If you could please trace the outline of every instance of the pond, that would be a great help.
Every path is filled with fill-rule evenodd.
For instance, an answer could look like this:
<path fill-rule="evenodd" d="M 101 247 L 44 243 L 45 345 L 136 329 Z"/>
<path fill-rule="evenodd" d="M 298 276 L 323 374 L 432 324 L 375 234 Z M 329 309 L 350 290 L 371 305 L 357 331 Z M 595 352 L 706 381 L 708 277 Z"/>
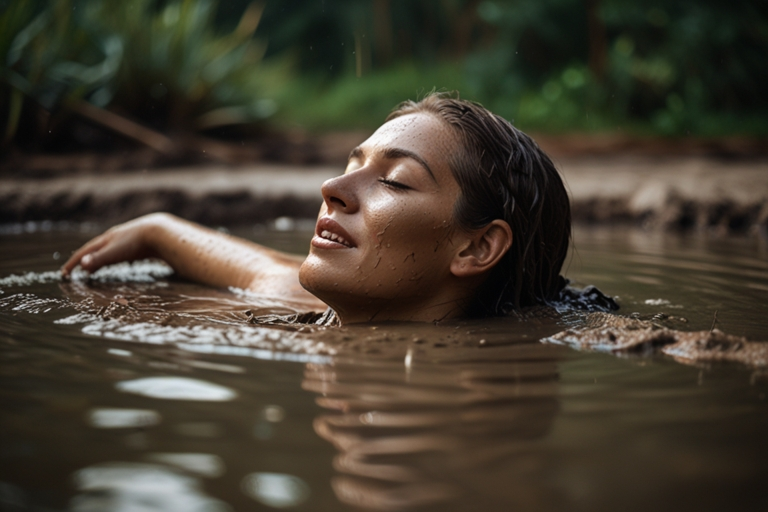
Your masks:
<path fill-rule="evenodd" d="M 0 510 L 103 511 L 388 510 L 766 510 L 765 477 L 768 473 L 768 376 L 766 369 L 737 364 L 687 364 L 656 352 L 626 356 L 584 351 L 540 341 L 570 325 L 568 315 L 432 325 L 381 325 L 318 329 L 252 325 L 247 320 L 254 312 L 285 311 L 288 305 L 234 291 L 213 290 L 174 279 L 162 265 L 149 263 L 109 268 L 93 279 L 62 283 L 53 272 L 72 250 L 98 232 L 94 225 L 39 224 L 2 226 L 0 268 Z M 579 228 L 566 273 L 577 285 L 593 284 L 619 299 L 622 314 L 670 315 L 682 330 L 718 329 L 755 340 L 767 340 L 768 246 L 759 238 L 718 239 L 627 230 Z M 305 252 L 310 232 L 240 229 L 235 233 L 281 249 Z"/>

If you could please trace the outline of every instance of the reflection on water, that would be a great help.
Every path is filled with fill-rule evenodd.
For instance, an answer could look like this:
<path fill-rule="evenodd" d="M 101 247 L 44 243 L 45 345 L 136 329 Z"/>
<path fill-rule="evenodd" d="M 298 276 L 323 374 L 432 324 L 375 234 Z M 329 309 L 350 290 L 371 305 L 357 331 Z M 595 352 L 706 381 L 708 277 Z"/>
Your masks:
<path fill-rule="evenodd" d="M 718 327 L 730 334 L 739 335 L 758 340 L 766 340 L 765 323 L 762 313 L 767 296 L 768 282 L 768 245 L 764 238 L 713 239 L 703 236 L 676 236 L 666 233 L 645 233 L 631 230 L 621 233 L 615 231 L 595 229 L 577 231 L 575 235 L 575 248 L 568 264 L 568 274 L 581 284 L 596 284 L 605 291 L 620 296 L 623 314 L 638 312 L 645 314 L 668 313 L 685 317 L 689 322 L 686 330 L 702 330 L 711 328 L 714 312 L 718 311 Z"/>
<path fill-rule="evenodd" d="M 538 343 L 542 339 L 583 321 L 579 315 L 534 316 L 436 326 L 407 324 L 315 329 L 250 325 L 245 311 L 291 312 L 291 304 L 196 286 L 167 277 L 167 268 L 150 263 L 108 270 L 92 279 L 61 283 L 51 270 L 57 263 L 50 255 L 82 241 L 51 232 L 42 239 L 13 238 L 15 251 L 0 256 L 0 510 L 170 510 L 246 511 L 269 507 L 316 511 L 360 510 L 646 510 L 674 506 L 676 510 L 768 509 L 763 480 L 768 468 L 768 451 L 762 443 L 768 415 L 768 379 L 762 371 L 732 365 L 682 366 L 661 355 L 619 358 Z M 592 283 L 619 297 L 625 314 L 682 318 L 678 329 L 709 330 L 715 308 L 723 331 L 765 340 L 764 306 L 768 275 L 765 251 L 747 241 L 720 244 L 693 239 L 596 232 L 579 234 L 569 273 L 580 284 Z"/>
<path fill-rule="evenodd" d="M 202 453 L 150 453 L 145 458 L 150 461 L 164 463 L 164 464 L 184 470 L 190 473 L 209 478 L 216 478 L 222 476 L 225 472 L 225 468 L 223 460 L 219 457 L 215 455 Z"/>
<path fill-rule="evenodd" d="M 162 511 L 223 512 L 231 510 L 226 504 L 207 496 L 201 491 L 199 483 L 196 479 L 161 466 L 135 463 L 115 462 L 84 468 L 74 474 L 75 488 L 81 492 L 73 498 L 70 504 L 70 510 L 74 512 L 151 512 Z"/>
<path fill-rule="evenodd" d="M 492 505 L 500 490 L 492 476 L 500 465 L 517 472 L 525 462 L 526 446 L 547 434 L 558 411 L 557 352 L 543 345 L 532 351 L 530 346 L 511 345 L 492 351 L 467 350 L 456 360 L 435 366 L 430 360 L 435 354 L 408 351 L 403 361 L 368 365 L 355 361 L 324 365 L 308 364 L 302 387 L 318 394 L 317 403 L 335 414 L 322 414 L 314 420 L 315 431 L 339 451 L 332 464 L 340 474 L 331 483 L 338 498 L 348 504 L 379 510 L 401 510 L 451 500 L 479 510 Z M 523 496 L 507 501 L 508 505 L 524 503 Z M 464 482 L 457 486 L 456 477 L 461 475 Z"/>
<path fill-rule="evenodd" d="M 281 422 L 285 419 L 285 411 L 280 405 L 267 405 L 262 411 L 259 418 L 253 428 L 253 434 L 257 439 L 266 440 L 270 439 L 276 434 L 276 427 L 274 424 Z"/>
<path fill-rule="evenodd" d="M 96 428 L 118 428 L 141 427 L 152 426 L 160 423 L 161 417 L 156 411 L 143 409 L 98 408 L 89 410 L 88 421 L 90 425 Z"/>
<path fill-rule="evenodd" d="M 297 477 L 291 475 L 274 473 L 252 473 L 243 478 L 242 488 L 245 493 L 261 503 L 276 508 L 285 508 L 297 506 L 310 498 L 310 489 L 304 481 Z"/>
<path fill-rule="evenodd" d="M 224 401 L 233 400 L 237 395 L 235 391 L 219 385 L 201 380 L 181 377 L 150 377 L 116 383 L 116 388 L 120 391 L 156 398 L 172 400 Z"/>

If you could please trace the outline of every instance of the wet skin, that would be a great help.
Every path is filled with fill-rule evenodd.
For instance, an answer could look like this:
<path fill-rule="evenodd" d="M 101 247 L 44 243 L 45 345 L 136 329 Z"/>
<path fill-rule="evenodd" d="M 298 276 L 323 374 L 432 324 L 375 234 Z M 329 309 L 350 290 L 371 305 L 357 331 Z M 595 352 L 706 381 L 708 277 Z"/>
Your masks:
<path fill-rule="evenodd" d="M 373 136 L 352 151 L 346 172 L 322 185 L 323 203 L 308 258 L 301 264 L 301 259 L 164 214 L 151 214 L 114 227 L 82 246 L 62 267 L 63 276 L 68 276 L 77 265 L 92 273 L 105 265 L 151 257 L 163 259 L 183 278 L 217 287 L 237 287 L 294 304 L 299 311 L 323 311 L 329 304 L 338 314 L 342 323 L 377 321 L 436 321 L 462 315 L 464 305 L 512 243 L 511 229 L 500 219 L 470 233 L 455 225 L 452 212 L 460 190 L 448 166 L 452 154 L 461 146 L 457 136 L 442 120 L 425 112 L 398 117 L 382 126 Z"/>
<path fill-rule="evenodd" d="M 430 114 L 418 113 L 397 118 L 385 124 L 367 140 L 352 151 L 345 174 L 325 182 L 322 188 L 324 200 L 309 255 L 300 269 L 300 282 L 305 288 L 335 309 L 345 323 L 378 320 L 436 320 L 460 313 L 460 301 L 468 292 L 450 271 L 455 256 L 466 246 L 466 237 L 453 221 L 453 207 L 461 191 L 448 166 L 449 157 L 459 143 L 456 136 L 442 121 Z"/>

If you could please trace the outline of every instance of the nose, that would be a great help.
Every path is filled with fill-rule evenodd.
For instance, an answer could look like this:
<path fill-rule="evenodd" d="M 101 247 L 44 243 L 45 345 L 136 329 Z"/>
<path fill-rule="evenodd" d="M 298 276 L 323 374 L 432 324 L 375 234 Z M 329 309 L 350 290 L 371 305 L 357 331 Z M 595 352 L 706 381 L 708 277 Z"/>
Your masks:
<path fill-rule="evenodd" d="M 359 204 L 357 193 L 354 186 L 354 180 L 352 180 L 350 174 L 345 174 L 325 181 L 321 187 L 321 191 L 324 201 L 329 212 L 336 210 L 351 214 L 358 210 Z"/>

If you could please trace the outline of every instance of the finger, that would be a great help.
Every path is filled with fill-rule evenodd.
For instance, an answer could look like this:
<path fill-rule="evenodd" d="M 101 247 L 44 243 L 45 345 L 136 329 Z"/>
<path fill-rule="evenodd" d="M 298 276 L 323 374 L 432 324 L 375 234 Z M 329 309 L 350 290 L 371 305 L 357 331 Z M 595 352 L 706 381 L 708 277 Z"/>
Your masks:
<path fill-rule="evenodd" d="M 80 267 L 92 273 L 96 271 L 100 268 L 111 263 L 109 245 L 103 249 L 85 254 L 80 261 Z"/>
<path fill-rule="evenodd" d="M 79 265 L 84 269 L 90 272 L 94 272 L 104 266 L 125 261 L 131 261 L 136 259 L 136 249 L 129 240 L 111 240 L 110 243 L 105 244 L 97 250 L 86 254 L 82 258 Z"/>
<path fill-rule="evenodd" d="M 71 272 L 81 261 L 88 253 L 96 251 L 100 249 L 105 245 L 107 241 L 102 235 L 93 239 L 74 252 L 72 256 L 62 265 L 61 270 L 62 273 L 66 278 Z"/>

